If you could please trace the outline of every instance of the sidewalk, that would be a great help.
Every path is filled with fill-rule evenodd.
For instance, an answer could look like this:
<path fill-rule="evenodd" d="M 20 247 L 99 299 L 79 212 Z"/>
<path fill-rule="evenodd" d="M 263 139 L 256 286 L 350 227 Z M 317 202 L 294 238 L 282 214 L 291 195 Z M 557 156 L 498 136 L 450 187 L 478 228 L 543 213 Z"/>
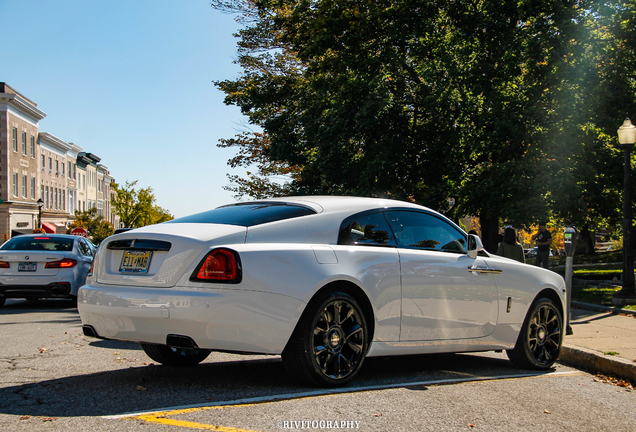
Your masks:
<path fill-rule="evenodd" d="M 604 375 L 620 378 L 636 383 L 636 311 L 600 306 L 586 303 L 572 302 L 571 317 L 571 326 L 574 334 L 565 336 L 562 350 L 558 360 L 586 370 L 593 373 L 599 372 Z"/>

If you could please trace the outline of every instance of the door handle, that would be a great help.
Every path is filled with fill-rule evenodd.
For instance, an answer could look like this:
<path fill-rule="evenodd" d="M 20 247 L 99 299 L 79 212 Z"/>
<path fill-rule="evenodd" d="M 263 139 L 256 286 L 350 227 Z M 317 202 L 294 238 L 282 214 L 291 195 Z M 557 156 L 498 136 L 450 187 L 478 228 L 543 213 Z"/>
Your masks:
<path fill-rule="evenodd" d="M 468 267 L 468 271 L 472 272 L 470 273 L 476 273 L 474 272 L 481 273 L 498 274 L 502 273 L 502 270 L 484 266 L 473 265 L 473 266 Z"/>

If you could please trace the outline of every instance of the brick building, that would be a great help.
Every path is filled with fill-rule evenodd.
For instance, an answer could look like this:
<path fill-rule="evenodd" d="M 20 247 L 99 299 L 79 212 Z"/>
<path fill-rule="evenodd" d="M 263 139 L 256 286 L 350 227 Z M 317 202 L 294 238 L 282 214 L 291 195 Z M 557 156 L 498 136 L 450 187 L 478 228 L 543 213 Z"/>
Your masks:
<path fill-rule="evenodd" d="M 115 181 L 110 175 L 106 166 L 99 164 L 100 158 L 91 153 L 86 153 L 79 145 L 67 142 L 49 133 L 39 131 L 39 123 L 46 115 L 35 103 L 4 83 L 0 81 L 0 233 L 6 238 L 30 232 L 39 226 L 39 216 L 41 211 L 42 227 L 45 231 L 63 233 L 74 219 L 75 210 L 83 211 L 95 207 L 101 216 L 112 223 L 116 221 L 110 203 L 111 183 Z"/>

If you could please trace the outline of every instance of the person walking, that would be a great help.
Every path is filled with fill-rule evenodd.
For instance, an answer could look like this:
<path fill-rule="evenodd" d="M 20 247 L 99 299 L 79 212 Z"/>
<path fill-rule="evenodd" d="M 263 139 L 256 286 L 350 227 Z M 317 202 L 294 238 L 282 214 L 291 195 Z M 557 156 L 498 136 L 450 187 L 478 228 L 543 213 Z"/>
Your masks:
<path fill-rule="evenodd" d="M 503 241 L 499 243 L 496 255 L 508 258 L 513 259 L 520 262 L 525 263 L 524 251 L 521 245 L 517 242 L 517 238 L 516 231 L 511 227 L 509 226 L 505 228 L 503 237 Z"/>
<path fill-rule="evenodd" d="M 539 231 L 530 238 L 535 241 L 535 243 L 538 248 L 535 263 L 536 266 L 540 266 L 547 269 L 549 262 L 549 256 L 550 246 L 552 242 L 552 237 L 550 231 L 547 230 L 545 222 L 539 222 Z"/>

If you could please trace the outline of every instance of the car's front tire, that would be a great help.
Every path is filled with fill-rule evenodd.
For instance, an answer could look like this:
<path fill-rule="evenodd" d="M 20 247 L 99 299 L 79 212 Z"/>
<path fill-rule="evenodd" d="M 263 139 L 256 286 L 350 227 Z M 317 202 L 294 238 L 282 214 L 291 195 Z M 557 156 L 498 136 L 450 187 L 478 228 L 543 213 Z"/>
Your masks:
<path fill-rule="evenodd" d="M 365 316 L 360 306 L 354 298 L 344 292 L 333 292 L 310 304 L 307 311 L 303 314 L 289 342 L 282 354 L 283 361 L 289 373 L 298 380 L 323 387 L 334 387 L 344 385 L 353 379 L 360 369 L 368 350 L 369 338 Z"/>
<path fill-rule="evenodd" d="M 207 358 L 211 352 L 210 350 L 198 349 L 187 349 L 172 347 L 164 345 L 141 343 L 142 348 L 149 357 L 159 363 L 169 366 L 193 366 L 198 364 Z"/>
<path fill-rule="evenodd" d="M 546 370 L 552 367 L 560 353 L 565 333 L 563 325 L 563 320 L 560 310 L 552 300 L 545 298 L 540 298 L 531 307 L 523 325 L 514 349 L 506 351 L 509 358 L 516 366 L 523 369 Z"/>

